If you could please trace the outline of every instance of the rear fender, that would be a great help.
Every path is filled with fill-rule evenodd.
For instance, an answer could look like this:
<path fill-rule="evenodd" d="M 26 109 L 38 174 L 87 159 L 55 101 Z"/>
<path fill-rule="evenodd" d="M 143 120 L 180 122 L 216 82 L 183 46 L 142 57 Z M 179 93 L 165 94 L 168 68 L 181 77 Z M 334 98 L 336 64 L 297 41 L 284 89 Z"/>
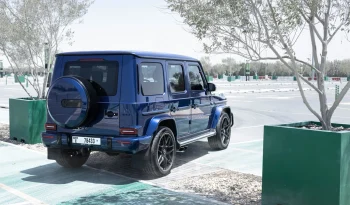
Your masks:
<path fill-rule="evenodd" d="M 233 126 L 234 122 L 234 118 L 232 113 L 231 110 L 230 106 L 224 105 L 222 106 L 218 106 L 213 108 L 212 115 L 210 123 L 212 129 L 215 129 L 222 113 L 222 112 L 226 112 L 229 116 L 231 120 L 231 127 Z"/>
<path fill-rule="evenodd" d="M 151 118 L 150 122 L 148 124 L 146 132 L 146 136 L 151 136 L 156 132 L 158 128 L 160 123 L 165 120 L 170 120 L 174 121 L 175 127 L 176 130 L 176 126 L 174 118 L 168 115 L 158 115 L 160 116 L 156 116 L 152 118 Z"/>

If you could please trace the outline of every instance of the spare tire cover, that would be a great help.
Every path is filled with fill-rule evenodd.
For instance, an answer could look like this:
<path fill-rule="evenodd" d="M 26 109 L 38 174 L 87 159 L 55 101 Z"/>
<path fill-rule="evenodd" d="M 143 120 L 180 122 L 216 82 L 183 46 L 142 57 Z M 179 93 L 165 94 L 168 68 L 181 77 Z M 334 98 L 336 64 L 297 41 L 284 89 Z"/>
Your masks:
<path fill-rule="evenodd" d="M 78 76 L 64 76 L 59 78 L 53 83 L 48 92 L 47 103 L 47 109 L 50 116 L 55 123 L 60 126 L 66 128 L 76 128 L 88 123 L 92 110 L 96 109 L 97 101 L 97 94 L 91 83 L 87 80 Z"/>

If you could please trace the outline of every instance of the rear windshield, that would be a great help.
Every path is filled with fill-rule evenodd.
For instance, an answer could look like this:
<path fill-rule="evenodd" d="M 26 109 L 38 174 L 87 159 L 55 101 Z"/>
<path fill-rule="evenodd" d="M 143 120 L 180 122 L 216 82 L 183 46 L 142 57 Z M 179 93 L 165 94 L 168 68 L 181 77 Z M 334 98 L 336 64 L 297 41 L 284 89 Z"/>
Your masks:
<path fill-rule="evenodd" d="M 72 61 L 66 63 L 64 70 L 64 74 L 65 76 L 69 75 L 73 75 L 82 77 L 90 81 L 94 87 L 96 91 L 99 96 L 111 96 L 115 95 L 117 91 L 118 79 L 118 62 L 112 61 L 100 61 L 92 62 Z"/>

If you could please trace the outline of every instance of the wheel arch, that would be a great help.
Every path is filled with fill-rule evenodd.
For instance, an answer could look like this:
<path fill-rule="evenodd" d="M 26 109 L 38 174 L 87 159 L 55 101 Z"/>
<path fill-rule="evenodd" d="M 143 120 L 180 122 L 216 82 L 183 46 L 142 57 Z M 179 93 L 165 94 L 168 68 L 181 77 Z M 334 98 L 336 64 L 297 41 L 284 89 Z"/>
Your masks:
<path fill-rule="evenodd" d="M 232 114 L 230 106 L 226 105 L 222 105 L 224 106 L 217 106 L 213 108 L 212 115 L 210 122 L 209 121 L 210 128 L 215 129 L 218 122 L 222 113 L 223 112 L 227 113 L 229 116 L 231 120 L 231 127 L 233 124 L 233 114 Z"/>
<path fill-rule="evenodd" d="M 148 124 L 145 135 L 150 136 L 154 135 L 157 130 L 159 127 L 160 126 L 164 126 L 169 127 L 172 131 L 175 137 L 176 140 L 177 138 L 177 133 L 176 124 L 174 118 L 168 115 L 163 115 L 159 116 L 156 116 L 152 118 Z"/>

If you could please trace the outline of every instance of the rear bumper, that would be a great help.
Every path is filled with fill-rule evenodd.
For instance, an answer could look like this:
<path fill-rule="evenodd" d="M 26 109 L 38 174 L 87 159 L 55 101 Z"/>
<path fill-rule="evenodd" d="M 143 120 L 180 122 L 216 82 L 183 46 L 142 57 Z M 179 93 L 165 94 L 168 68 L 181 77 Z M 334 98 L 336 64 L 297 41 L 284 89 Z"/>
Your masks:
<path fill-rule="evenodd" d="M 127 137 L 120 137 L 98 136 L 85 136 L 89 137 L 101 138 L 101 145 L 90 145 L 76 144 L 72 143 L 72 137 L 66 134 L 62 133 L 54 133 L 42 132 L 42 141 L 44 145 L 49 148 L 72 149 L 89 148 L 93 151 L 114 152 L 118 152 L 134 154 L 148 148 L 152 140 L 152 136 L 143 136 L 137 137 L 133 136 Z"/>

